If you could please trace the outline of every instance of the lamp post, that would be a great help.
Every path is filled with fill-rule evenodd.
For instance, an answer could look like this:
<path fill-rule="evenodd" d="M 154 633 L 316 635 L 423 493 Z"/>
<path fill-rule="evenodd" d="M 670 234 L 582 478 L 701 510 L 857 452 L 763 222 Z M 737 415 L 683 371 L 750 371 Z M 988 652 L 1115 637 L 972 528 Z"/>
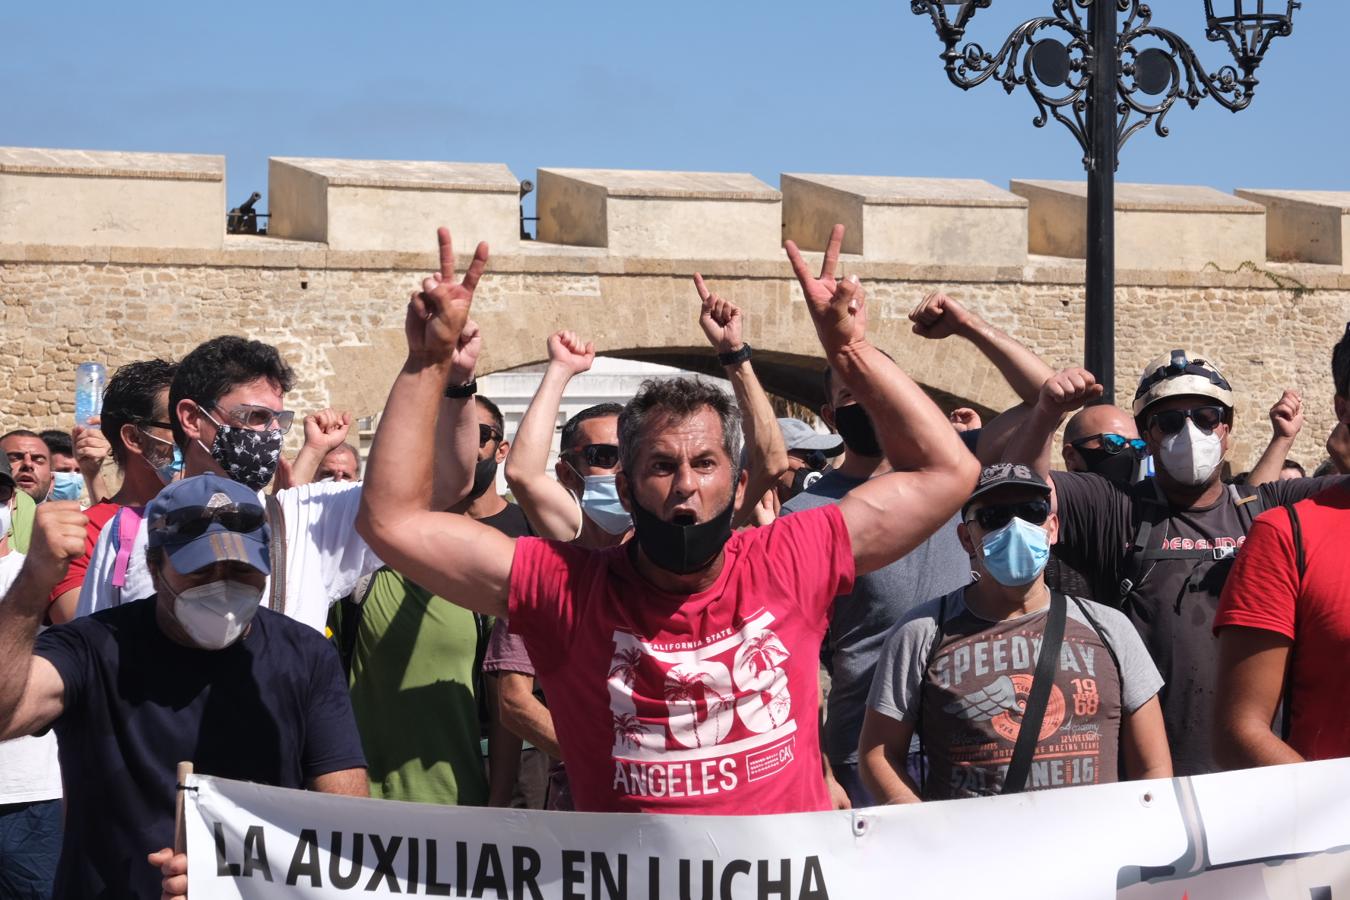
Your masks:
<path fill-rule="evenodd" d="M 1104 402 L 1114 402 L 1114 182 L 1119 151 L 1132 136 L 1152 124 L 1160 138 L 1169 135 L 1164 121 L 1177 99 L 1194 108 L 1207 96 L 1235 113 L 1250 105 L 1258 80 L 1255 74 L 1273 38 L 1290 35 L 1297 0 L 1203 0 L 1208 41 L 1226 44 L 1234 63 L 1207 72 L 1190 46 L 1175 33 L 1153 26 L 1151 6 L 1138 0 L 1052 0 L 1052 15 L 1034 18 L 1016 27 L 997 52 L 988 52 L 978 43 L 966 41 L 966 28 L 978 10 L 990 7 L 993 0 L 910 0 L 914 15 L 929 15 L 945 48 L 941 55 L 949 80 L 966 91 L 994 79 L 1010 94 L 1019 86 L 1025 87 L 1039 110 L 1032 123 L 1042 128 L 1051 117 L 1068 128 L 1082 146 L 1088 182 L 1086 313 L 1084 363 L 1105 388 Z"/>

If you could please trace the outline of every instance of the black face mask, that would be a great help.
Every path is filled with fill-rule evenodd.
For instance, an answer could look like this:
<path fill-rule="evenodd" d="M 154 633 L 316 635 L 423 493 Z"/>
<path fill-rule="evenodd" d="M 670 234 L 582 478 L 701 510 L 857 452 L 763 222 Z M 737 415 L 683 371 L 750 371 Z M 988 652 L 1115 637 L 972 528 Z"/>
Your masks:
<path fill-rule="evenodd" d="M 731 535 L 731 522 L 735 506 L 734 497 L 723 511 L 707 522 L 688 525 L 679 525 L 665 521 L 639 505 L 630 492 L 630 497 L 636 541 L 652 563 L 663 569 L 679 575 L 689 574 L 705 568 L 720 552 Z"/>
<path fill-rule="evenodd" d="M 836 429 L 850 452 L 856 455 L 866 457 L 882 457 L 883 453 L 870 418 L 862 405 L 856 403 L 834 409 L 834 416 Z"/>
<path fill-rule="evenodd" d="M 476 463 L 475 468 L 473 484 L 467 499 L 471 501 L 476 500 L 488 491 L 494 484 L 498 467 L 498 463 L 495 454 L 486 459 L 480 460 Z"/>
<path fill-rule="evenodd" d="M 1132 452 L 1125 451 L 1112 455 L 1103 448 L 1073 448 L 1080 454 L 1089 472 L 1100 475 L 1119 486 L 1128 487 L 1132 482 L 1138 461 Z"/>

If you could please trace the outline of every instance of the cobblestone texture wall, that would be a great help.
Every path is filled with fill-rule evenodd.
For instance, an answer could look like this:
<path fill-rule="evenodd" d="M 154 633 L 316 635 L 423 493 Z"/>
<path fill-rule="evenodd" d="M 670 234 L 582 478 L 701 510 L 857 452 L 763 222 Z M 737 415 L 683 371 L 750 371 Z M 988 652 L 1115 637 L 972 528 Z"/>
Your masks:
<path fill-rule="evenodd" d="M 0 429 L 69 427 L 73 414 L 73 371 L 86 359 L 116 365 L 153 356 L 176 357 L 217 333 L 239 333 L 276 344 L 301 377 L 288 403 L 299 411 L 337 404 L 359 415 L 376 414 L 401 359 L 404 303 L 434 258 L 399 254 L 266 253 L 242 244 L 233 250 L 187 254 L 81 248 L 12 248 L 0 254 Z M 1121 405 L 1127 405 L 1146 359 L 1181 345 L 1215 360 L 1239 390 L 1236 466 L 1252 463 L 1270 432 L 1265 412 L 1286 386 L 1302 391 L 1309 420 L 1294 455 L 1311 466 L 1323 459 L 1321 445 L 1333 424 L 1329 354 L 1350 316 L 1350 278 L 1320 267 L 1272 266 L 1277 272 L 1121 273 L 1117 301 L 1117 376 Z M 539 361 L 549 332 L 570 327 L 595 340 L 600 352 L 642 354 L 657 350 L 706 353 L 689 274 L 699 269 L 717 290 L 746 308 L 750 343 L 788 365 L 818 366 L 819 349 L 786 263 L 638 261 L 550 252 L 540 246 L 537 253 L 495 259 L 479 293 L 476 315 L 486 331 L 482 373 Z M 911 335 L 906 314 L 928 290 L 943 287 L 1058 366 L 1081 359 L 1082 268 L 1051 260 L 1022 270 L 941 269 L 875 265 L 854 258 L 843 265 L 865 279 L 874 336 L 913 376 L 936 392 L 995 410 L 1015 400 L 996 372 L 962 341 L 928 342 Z"/>

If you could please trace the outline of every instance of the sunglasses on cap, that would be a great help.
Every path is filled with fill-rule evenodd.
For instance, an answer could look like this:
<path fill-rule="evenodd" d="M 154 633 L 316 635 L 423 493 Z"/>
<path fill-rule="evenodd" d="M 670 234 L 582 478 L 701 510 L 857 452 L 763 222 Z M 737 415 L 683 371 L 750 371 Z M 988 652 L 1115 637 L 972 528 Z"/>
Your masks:
<path fill-rule="evenodd" d="M 490 441 L 501 441 L 504 435 L 493 426 L 479 423 L 479 444 L 480 448 L 484 446 Z"/>
<path fill-rule="evenodd" d="M 1223 422 L 1226 412 L 1225 407 L 1208 405 L 1189 409 L 1178 409 L 1163 411 L 1151 415 L 1149 419 L 1150 427 L 1156 425 L 1163 434 L 1168 435 L 1176 434 L 1183 429 L 1188 418 L 1195 423 L 1196 427 L 1207 433 L 1212 431 Z"/>
<path fill-rule="evenodd" d="M 813 471 L 823 471 L 826 467 L 828 463 L 828 458 L 823 451 L 817 450 L 804 451 L 799 449 L 795 451 L 789 450 L 788 455 L 804 462 L 806 467 Z"/>
<path fill-rule="evenodd" d="M 148 528 L 169 537 L 188 539 L 199 537 L 214 523 L 218 523 L 227 530 L 240 533 L 248 533 L 260 529 L 266 520 L 263 508 L 255 504 L 230 504 L 216 507 L 191 506 L 177 509 L 158 517 L 148 524 Z"/>
<path fill-rule="evenodd" d="M 1087 436 L 1070 442 L 1070 446 L 1079 449 L 1084 449 L 1086 444 L 1095 440 L 1100 440 L 1102 449 L 1109 455 L 1114 456 L 1128 449 L 1138 458 L 1143 458 L 1147 451 L 1147 443 L 1141 439 L 1128 439 L 1119 434 L 1111 433 L 1102 433 L 1095 435 Z"/>
<path fill-rule="evenodd" d="M 575 458 L 580 457 L 590 466 L 598 468 L 611 469 L 617 466 L 619 462 L 619 447 L 614 444 L 590 444 L 573 449 L 566 454 Z"/>
<path fill-rule="evenodd" d="M 973 519 L 986 531 L 993 531 L 1005 526 L 1014 518 L 1019 518 L 1033 525 L 1042 525 L 1048 518 L 1050 511 L 1049 500 L 1042 498 L 1015 503 L 991 505 L 979 508 L 974 511 Z"/>

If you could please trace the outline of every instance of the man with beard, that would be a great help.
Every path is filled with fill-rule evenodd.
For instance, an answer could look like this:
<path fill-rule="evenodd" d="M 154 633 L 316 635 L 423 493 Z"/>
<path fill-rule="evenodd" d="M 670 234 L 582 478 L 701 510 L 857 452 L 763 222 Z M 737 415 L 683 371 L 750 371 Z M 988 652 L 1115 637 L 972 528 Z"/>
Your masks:
<path fill-rule="evenodd" d="M 740 468 L 740 419 L 728 395 L 706 382 L 689 377 L 646 383 L 620 416 L 618 491 L 634 520 L 635 538 L 601 552 L 534 538 L 513 540 L 468 519 L 432 512 L 415 484 L 431 472 L 430 405 L 459 342 L 488 252 L 481 243 L 462 282 L 456 282 L 449 232 L 441 229 L 441 272 L 412 297 L 405 322 L 410 354 L 394 385 L 371 456 L 358 528 L 388 563 L 455 602 L 489 615 L 507 615 L 524 639 L 550 702 L 576 806 L 579 810 L 716 814 L 797 812 L 830 809 L 815 725 L 818 651 L 834 597 L 851 592 L 856 575 L 876 570 L 911 551 L 952 516 L 974 485 L 979 469 L 942 413 L 916 384 L 866 340 L 864 291 L 856 279 L 835 280 L 843 226 L 833 228 L 820 277 L 813 277 L 793 242 L 786 246 L 829 365 L 870 415 L 893 424 L 882 440 L 892 471 L 855 490 L 840 503 L 788 516 L 768 526 L 731 533 L 731 520 L 748 478 Z"/>
<path fill-rule="evenodd" d="M 1234 396 L 1231 386 L 1211 360 L 1178 348 L 1153 360 L 1145 368 L 1132 404 L 1136 423 L 1155 461 L 1156 476 L 1126 487 L 1094 474 L 1049 472 L 1050 445 L 1062 416 L 1103 393 L 1090 372 L 1069 368 L 1047 381 L 1022 433 L 1007 448 L 1011 461 L 1032 461 L 1039 474 L 1051 480 L 1062 558 L 1087 576 L 1095 599 L 1122 608 L 1141 634 L 1166 683 L 1160 697 L 1177 776 L 1217 771 L 1211 738 L 1218 653 L 1211 627 L 1222 588 L 1254 517 L 1267 508 L 1295 502 L 1333 485 L 1338 479 L 1297 479 L 1241 488 L 1224 484 L 1220 477 L 1232 430 Z"/>

